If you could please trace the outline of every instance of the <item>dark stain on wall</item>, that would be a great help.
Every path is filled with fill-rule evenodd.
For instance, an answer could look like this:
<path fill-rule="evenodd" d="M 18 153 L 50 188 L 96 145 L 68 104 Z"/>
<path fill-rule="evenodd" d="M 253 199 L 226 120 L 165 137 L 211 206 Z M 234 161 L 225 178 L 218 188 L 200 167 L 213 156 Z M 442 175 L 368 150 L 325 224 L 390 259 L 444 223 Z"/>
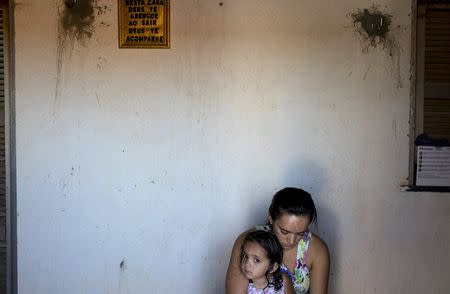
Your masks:
<path fill-rule="evenodd" d="M 93 26 L 95 17 L 94 6 L 96 1 L 88 0 L 79 0 L 73 7 L 69 8 L 64 5 L 61 17 L 61 23 L 62 29 L 64 33 L 69 35 L 78 40 L 90 39 L 94 31 L 94 26 Z"/>
<path fill-rule="evenodd" d="M 106 5 L 99 5 L 100 0 L 79 0 L 71 7 L 65 5 L 66 0 L 58 0 L 57 3 L 59 15 L 59 19 L 57 47 L 57 72 L 54 103 L 53 110 L 53 115 L 55 115 L 58 102 L 58 97 L 60 96 L 62 79 L 61 78 L 63 66 L 70 64 L 70 59 L 76 42 L 84 47 L 91 38 L 92 38 L 95 31 L 95 27 L 99 25 L 96 22 L 96 18 L 111 11 L 111 8 Z M 100 25 L 107 26 L 105 22 L 100 21 Z"/>
<path fill-rule="evenodd" d="M 395 36 L 397 31 L 401 30 L 401 26 L 399 24 L 396 29 L 392 27 L 393 15 L 387 12 L 384 12 L 374 5 L 372 7 L 364 9 L 359 9 L 348 14 L 352 21 L 352 25 L 355 33 L 360 37 L 363 53 L 368 53 L 370 48 L 384 50 L 391 61 L 392 74 L 397 82 L 397 88 L 402 88 L 402 83 L 400 71 L 400 61 L 401 49 L 398 44 Z"/>
<path fill-rule="evenodd" d="M 390 38 L 389 33 L 391 29 L 391 25 L 392 15 L 380 11 L 375 7 L 368 9 L 360 9 L 350 14 L 352 19 L 355 30 L 370 46 L 374 47 L 381 46 L 383 49 L 389 47 L 390 43 Z"/>
<path fill-rule="evenodd" d="M 120 266 L 119 266 L 122 271 L 126 269 L 126 264 L 125 260 L 123 260 L 120 262 Z"/>

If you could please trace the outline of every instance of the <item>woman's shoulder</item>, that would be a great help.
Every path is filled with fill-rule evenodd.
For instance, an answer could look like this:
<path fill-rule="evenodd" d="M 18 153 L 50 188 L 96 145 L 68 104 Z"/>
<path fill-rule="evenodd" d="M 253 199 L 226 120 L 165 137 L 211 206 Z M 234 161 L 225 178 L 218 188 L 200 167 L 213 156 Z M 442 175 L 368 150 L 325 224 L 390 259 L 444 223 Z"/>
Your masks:
<path fill-rule="evenodd" d="M 246 230 L 241 233 L 237 236 L 235 240 L 235 244 L 240 243 L 242 243 L 243 240 L 248 233 L 254 231 L 258 229 L 256 227 L 252 227 L 252 228 Z"/>
<path fill-rule="evenodd" d="M 236 250 L 239 249 L 239 251 L 244 239 L 249 232 L 252 232 L 258 230 L 264 230 L 268 231 L 271 229 L 267 226 L 269 225 L 257 225 L 239 234 L 236 238 L 234 244 L 234 249 L 232 250 Z"/>
<path fill-rule="evenodd" d="M 322 239 L 316 234 L 312 232 L 311 233 L 311 245 L 316 246 L 322 248 L 327 248 L 327 246 L 326 242 Z"/>
<path fill-rule="evenodd" d="M 311 238 L 308 251 L 308 257 L 311 259 L 307 261 L 310 264 L 314 263 L 314 261 L 318 261 L 329 260 L 329 250 L 327 245 L 325 241 L 321 239 L 317 234 L 311 233 Z"/>
<path fill-rule="evenodd" d="M 243 239 L 248 233 L 253 232 L 258 230 L 271 231 L 271 229 L 269 225 L 255 225 L 255 226 L 250 228 L 243 232 L 238 235 L 236 239 Z"/>
<path fill-rule="evenodd" d="M 253 228 L 251 229 L 254 230 L 261 230 L 265 231 L 269 232 L 267 231 L 272 231 L 272 229 L 270 225 L 266 224 L 264 225 L 257 225 Z"/>

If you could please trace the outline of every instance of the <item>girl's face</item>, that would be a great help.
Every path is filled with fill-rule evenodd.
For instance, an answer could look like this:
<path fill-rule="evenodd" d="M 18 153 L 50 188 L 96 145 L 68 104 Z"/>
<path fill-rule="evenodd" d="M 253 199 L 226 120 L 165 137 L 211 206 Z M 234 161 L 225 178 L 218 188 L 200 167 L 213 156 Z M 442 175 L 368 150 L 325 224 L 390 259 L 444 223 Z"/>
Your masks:
<path fill-rule="evenodd" d="M 256 286 L 263 284 L 267 282 L 265 275 L 269 269 L 270 265 L 270 261 L 267 256 L 266 252 L 261 246 L 254 242 L 245 242 L 242 252 L 242 256 L 241 269 L 243 274 L 245 275 L 247 279 L 251 279 Z"/>
<path fill-rule="evenodd" d="M 272 225 L 274 233 L 282 246 L 283 250 L 288 250 L 298 246 L 299 242 L 306 232 L 310 223 L 310 219 L 309 215 L 295 215 L 287 213 L 282 213 L 278 218 L 274 220 L 269 216 L 269 221 Z"/>

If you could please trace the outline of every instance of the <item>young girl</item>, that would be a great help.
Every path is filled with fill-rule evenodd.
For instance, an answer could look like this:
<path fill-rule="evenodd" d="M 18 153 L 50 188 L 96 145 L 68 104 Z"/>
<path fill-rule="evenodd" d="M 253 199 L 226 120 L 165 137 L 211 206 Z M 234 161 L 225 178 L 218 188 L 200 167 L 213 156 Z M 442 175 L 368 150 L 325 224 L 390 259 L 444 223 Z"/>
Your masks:
<path fill-rule="evenodd" d="M 249 294 L 257 294 L 261 293 L 268 294 L 284 294 L 283 278 L 280 271 L 280 265 L 282 264 L 283 256 L 283 251 L 281 246 L 275 235 L 271 232 L 260 230 L 248 232 L 243 241 L 241 249 L 241 270 L 244 275 L 249 281 L 247 292 Z"/>

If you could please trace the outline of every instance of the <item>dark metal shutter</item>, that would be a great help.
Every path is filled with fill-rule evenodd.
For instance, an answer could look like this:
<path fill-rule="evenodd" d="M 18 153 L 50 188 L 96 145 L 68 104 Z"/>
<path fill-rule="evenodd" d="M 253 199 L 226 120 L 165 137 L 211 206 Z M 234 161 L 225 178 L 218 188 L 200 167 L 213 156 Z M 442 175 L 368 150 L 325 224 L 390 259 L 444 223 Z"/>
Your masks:
<path fill-rule="evenodd" d="M 450 140 L 450 8 L 449 1 L 429 1 L 427 5 L 425 19 L 425 56 L 424 61 L 425 65 L 424 80 L 424 132 L 432 138 Z"/>
<path fill-rule="evenodd" d="M 6 29 L 5 22 L 6 7 L 2 5 L 0 7 L 0 293 L 6 293 L 7 285 L 7 247 L 6 228 L 7 224 L 6 219 L 7 214 L 6 197 L 6 172 L 5 149 L 5 77 L 4 48 L 5 42 L 4 33 Z"/>

